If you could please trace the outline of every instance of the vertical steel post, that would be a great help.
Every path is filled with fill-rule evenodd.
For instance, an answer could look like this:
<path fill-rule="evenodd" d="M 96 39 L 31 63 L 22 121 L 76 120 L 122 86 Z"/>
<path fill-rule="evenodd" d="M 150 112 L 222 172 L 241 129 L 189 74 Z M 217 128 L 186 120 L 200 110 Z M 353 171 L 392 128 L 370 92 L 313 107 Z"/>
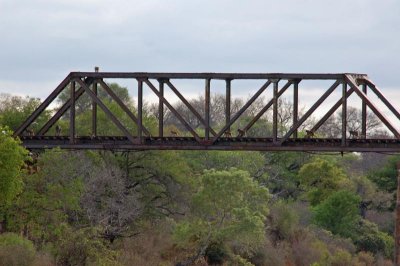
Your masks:
<path fill-rule="evenodd" d="M 395 232 L 395 257 L 394 259 L 395 265 L 400 265 L 400 162 L 398 162 L 397 165 L 397 188 L 396 207 L 396 213 Z"/>
<path fill-rule="evenodd" d="M 158 112 L 159 120 L 158 118 L 159 126 L 159 137 L 163 138 L 164 124 L 164 105 L 162 100 L 160 96 L 159 98 L 159 108 Z M 163 97 L 164 95 L 164 82 L 163 80 L 159 80 L 159 91 L 161 96 Z"/>
<path fill-rule="evenodd" d="M 347 126 L 347 96 L 346 98 L 347 90 L 347 83 L 344 81 L 342 85 L 342 140 L 341 142 L 342 146 L 346 146 Z"/>
<path fill-rule="evenodd" d="M 298 87 L 299 81 L 297 80 L 295 80 L 293 84 L 293 125 L 295 125 L 297 123 L 298 119 Z M 296 138 L 298 137 L 298 130 L 296 129 L 293 133 L 293 137 Z"/>
<path fill-rule="evenodd" d="M 229 124 L 231 115 L 231 81 L 232 80 L 228 79 L 226 81 L 226 96 L 225 111 L 225 115 L 226 125 Z M 231 130 L 229 126 L 227 130 L 230 132 Z"/>
<path fill-rule="evenodd" d="M 366 139 L 366 134 L 367 110 L 367 106 L 364 100 L 362 98 L 362 123 L 361 138 Z M 362 90 L 366 95 L 367 93 L 367 85 L 368 84 L 364 83 L 362 85 Z"/>
<path fill-rule="evenodd" d="M 273 142 L 275 142 L 277 141 L 278 131 L 278 84 L 279 80 L 274 80 L 272 81 L 273 83 L 273 134 L 272 139 L 273 137 Z"/>
<path fill-rule="evenodd" d="M 93 99 L 92 101 L 92 135 L 93 137 L 97 136 L 97 104 Z M 97 83 L 95 79 L 93 82 L 92 89 L 93 87 L 93 93 L 97 96 L 98 94 Z"/>
<path fill-rule="evenodd" d="M 75 140 L 75 90 L 76 84 L 74 80 L 72 80 L 70 86 L 70 97 L 71 101 L 70 112 L 70 134 L 70 143 L 73 144 L 74 144 Z"/>
<path fill-rule="evenodd" d="M 142 119 L 143 105 L 143 80 L 138 80 L 138 132 L 137 132 L 140 143 L 142 143 L 143 138 L 142 140 L 143 127 L 142 123 L 143 123 Z"/>
<path fill-rule="evenodd" d="M 209 140 L 210 130 L 210 93 L 210 79 L 206 79 L 205 90 L 205 120 L 206 124 L 205 129 L 205 139 L 208 140 Z"/>

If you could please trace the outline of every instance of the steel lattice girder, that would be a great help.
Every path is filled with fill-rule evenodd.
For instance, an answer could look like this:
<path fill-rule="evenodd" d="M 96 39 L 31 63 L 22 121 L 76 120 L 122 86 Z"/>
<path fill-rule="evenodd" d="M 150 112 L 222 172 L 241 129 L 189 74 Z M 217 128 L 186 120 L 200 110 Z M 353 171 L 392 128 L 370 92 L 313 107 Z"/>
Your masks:
<path fill-rule="evenodd" d="M 71 72 L 50 95 L 15 132 L 15 136 L 20 137 L 26 147 L 32 149 L 59 147 L 70 149 L 119 149 L 168 150 L 172 149 L 183 150 L 240 150 L 285 151 L 366 151 L 400 152 L 400 134 L 394 125 L 367 95 L 367 88 L 379 98 L 399 121 L 400 114 L 371 80 L 364 74 L 310 74 L 264 73 L 160 73 L 96 72 Z M 297 137 L 300 126 L 315 113 L 317 109 L 339 86 L 343 95 L 319 120 L 309 131 L 313 135 L 335 111 L 342 107 L 342 138 L 329 138 Z M 302 80 L 331 80 L 332 84 L 300 118 L 298 112 L 298 93 Z M 219 131 L 211 126 L 211 108 L 210 110 L 212 80 L 226 80 L 225 123 Z M 138 93 L 137 114 L 134 114 L 112 90 L 103 79 L 136 79 Z M 233 80 L 259 80 L 264 83 L 235 114 L 231 117 L 231 89 Z M 195 79 L 204 81 L 204 116 L 183 96 L 172 80 Z M 88 94 L 92 102 L 92 133 L 88 136 L 77 136 L 75 126 L 77 118 L 74 113 L 76 102 L 83 94 Z M 158 135 L 152 136 L 143 123 L 143 87 L 149 88 L 159 99 L 158 122 Z M 360 138 L 355 139 L 347 137 L 347 100 L 354 92 L 360 97 L 362 105 L 362 130 Z M 293 112 L 292 123 L 285 133 L 279 136 L 277 118 L 279 114 L 278 99 L 291 87 L 293 87 Z M 273 96 L 241 130 L 238 137 L 233 137 L 229 129 L 270 86 L 273 91 Z M 43 111 L 65 90 L 69 85 L 70 97 L 36 134 L 27 136 L 26 132 Z M 393 134 L 395 138 L 383 139 L 368 139 L 366 129 L 367 108 L 369 108 Z M 165 84 L 196 118 L 204 128 L 204 134 L 199 134 L 184 118 L 164 94 Z M 272 136 L 257 138 L 246 136 L 246 132 L 272 107 Z M 189 133 L 190 137 L 182 136 L 164 137 L 164 107 L 168 108 Z M 103 89 L 118 105 L 130 119 L 131 123 L 137 127 L 137 132 L 131 132 L 97 95 L 98 88 Z M 101 108 L 108 118 L 122 132 L 122 136 L 97 136 L 97 107 Z M 69 136 L 51 136 L 47 133 L 68 110 L 70 111 Z M 285 82 L 283 86 L 279 86 L 280 80 Z"/>

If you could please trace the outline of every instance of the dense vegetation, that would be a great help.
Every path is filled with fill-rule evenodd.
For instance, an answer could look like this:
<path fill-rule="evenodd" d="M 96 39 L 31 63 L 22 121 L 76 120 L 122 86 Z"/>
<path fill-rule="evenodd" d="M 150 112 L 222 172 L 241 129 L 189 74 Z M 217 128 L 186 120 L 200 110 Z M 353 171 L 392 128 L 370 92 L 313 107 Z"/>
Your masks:
<path fill-rule="evenodd" d="M 0 95 L 0 265 L 261 265 L 392 265 L 394 243 L 393 234 L 397 157 L 378 154 L 322 154 L 275 152 L 134 151 L 125 153 L 108 151 L 67 151 L 56 149 L 30 154 L 11 136 L 13 131 L 41 102 L 37 99 Z M 78 101 L 77 116 L 78 134 L 90 134 L 90 99 L 83 97 Z M 219 129 L 223 123 L 224 98 L 216 94 L 212 100 L 213 126 Z M 289 101 L 281 100 L 280 133 L 284 132 L 290 122 L 291 108 Z M 156 107 L 148 104 L 145 114 L 144 122 L 151 132 L 157 132 Z M 271 132 L 268 113 L 247 133 L 255 136 Z M 332 117 L 319 133 L 330 137 L 341 133 L 337 117 Z M 99 111 L 99 134 L 119 133 L 103 113 Z M 103 100 L 125 123 L 130 130 L 136 129 L 115 103 L 104 94 Z M 166 112 L 166 134 L 173 128 L 187 134 L 172 113 Z M 125 88 L 112 84 L 113 90 L 135 111 L 134 105 Z M 200 133 L 202 125 L 181 105 L 175 106 Z M 234 125 L 234 129 L 251 119 L 263 102 L 259 102 Z M 351 109 L 348 123 L 353 129 L 359 127 L 359 110 Z M 370 114 L 369 129 L 377 134 L 383 134 L 376 119 Z M 36 131 L 51 114 L 52 110 L 47 110 L 33 127 Z M 68 112 L 58 123 L 64 130 L 68 129 Z M 237 111 L 243 103 L 241 99 L 235 99 L 232 112 Z M 191 101 L 202 112 L 201 99 Z M 67 95 L 62 95 L 60 102 L 67 100 Z"/>

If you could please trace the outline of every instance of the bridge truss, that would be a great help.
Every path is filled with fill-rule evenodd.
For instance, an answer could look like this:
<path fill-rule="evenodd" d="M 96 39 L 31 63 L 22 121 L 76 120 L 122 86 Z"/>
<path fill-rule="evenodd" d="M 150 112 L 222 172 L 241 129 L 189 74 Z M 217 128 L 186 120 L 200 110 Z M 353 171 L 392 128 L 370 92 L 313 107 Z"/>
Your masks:
<path fill-rule="evenodd" d="M 270 151 L 317 151 L 400 152 L 400 133 L 369 95 L 371 91 L 387 107 L 396 119 L 400 121 L 400 114 L 370 79 L 365 74 L 294 74 L 272 73 L 128 73 L 94 72 L 71 72 L 15 132 L 28 149 L 39 149 L 57 147 L 69 149 L 153 150 L 247 150 Z M 323 93 L 303 115 L 299 116 L 299 89 L 301 89 L 301 82 L 306 80 L 331 81 L 331 87 L 324 89 Z M 236 80 L 258 80 L 264 83 L 237 112 L 231 115 L 231 88 Z M 217 129 L 211 122 L 211 87 L 214 80 L 225 80 L 225 123 Z M 173 83 L 177 80 L 204 80 L 204 115 L 198 111 Z M 134 110 L 124 103 L 107 83 L 105 79 L 130 79 L 137 84 L 137 106 Z M 149 88 L 158 98 L 158 132 L 152 132 L 143 124 L 144 103 L 143 88 Z M 76 135 L 76 104 L 80 97 L 86 93 L 91 99 L 91 131 L 84 135 Z M 240 134 L 232 134 L 230 130 L 233 125 L 268 88 L 272 88 L 272 97 L 247 124 L 239 129 Z M 348 98 L 354 93 L 361 99 L 361 131 L 355 136 L 349 134 L 347 122 Z M 279 109 L 279 100 L 288 90 L 292 90 L 291 95 L 293 100 L 291 124 L 284 132 L 280 131 L 278 123 Z M 318 137 L 318 130 L 337 110 L 341 111 L 341 138 Z M 193 127 L 165 96 L 165 88 L 169 88 L 174 94 L 200 122 L 205 130 L 200 132 Z M 369 138 L 367 130 L 367 112 L 369 108 L 394 136 L 382 138 Z M 62 93 L 67 93 L 69 98 L 36 133 L 29 130 L 38 118 L 57 98 Z M 272 132 L 271 136 L 253 137 L 246 134 L 255 123 L 272 107 Z M 318 115 L 319 120 L 307 130 L 306 136 L 299 130 L 305 121 L 315 114 L 317 109 L 335 91 L 340 91 L 340 96 L 335 104 L 322 115 Z M 165 107 L 171 112 L 186 130 L 187 134 L 181 135 L 165 136 L 164 121 Z M 106 136 L 97 133 L 98 107 L 102 110 L 110 121 L 121 131 L 122 135 Z M 99 96 L 99 89 L 103 90 L 123 111 L 130 118 L 130 122 L 135 126 L 135 131 L 130 130 Z M 69 124 L 68 134 L 60 135 L 51 130 L 65 114 L 68 114 Z"/>

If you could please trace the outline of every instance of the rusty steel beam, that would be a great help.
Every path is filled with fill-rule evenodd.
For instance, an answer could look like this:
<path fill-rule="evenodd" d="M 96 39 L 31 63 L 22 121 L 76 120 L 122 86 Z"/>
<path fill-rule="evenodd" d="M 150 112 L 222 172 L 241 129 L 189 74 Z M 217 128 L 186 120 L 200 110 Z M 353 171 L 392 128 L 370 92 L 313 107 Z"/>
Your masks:
<path fill-rule="evenodd" d="M 330 80 L 343 79 L 345 74 L 350 74 L 352 73 L 329 73 L 325 74 L 315 73 L 173 73 L 139 72 L 71 72 L 71 77 L 78 78 L 90 77 L 99 79 L 104 78 L 135 79 L 199 79 L 217 79 L 224 80 L 231 79 L 229 80 L 240 79 L 259 79 L 263 80 L 272 79 L 292 79 L 315 80 L 317 79 L 322 80 Z M 352 74 L 353 75 L 362 76 L 366 76 L 365 74 Z"/>
<path fill-rule="evenodd" d="M 164 128 L 164 105 L 162 100 L 161 97 L 164 97 L 164 80 L 159 80 L 159 92 L 161 96 L 159 99 L 158 107 L 159 107 L 158 113 L 159 119 L 158 118 L 159 137 L 163 137 L 164 133 L 163 134 Z"/>
<path fill-rule="evenodd" d="M 76 84 L 75 80 L 73 80 L 71 81 L 70 90 L 70 97 L 71 101 L 70 112 L 70 120 L 69 127 L 70 143 L 72 144 L 74 143 L 75 135 L 75 96 Z"/>
<path fill-rule="evenodd" d="M 210 79 L 206 79 L 205 86 L 205 140 L 208 141 L 210 137 L 210 91 L 211 81 Z"/>
<path fill-rule="evenodd" d="M 229 123 L 224 126 L 212 140 L 212 144 L 226 132 L 228 128 L 230 128 L 235 121 L 244 113 L 247 109 L 268 87 L 272 82 L 269 79 L 265 84 L 261 86 L 261 88 L 257 91 L 255 95 L 253 95 L 251 99 L 239 110 L 229 122 Z"/>
<path fill-rule="evenodd" d="M 367 106 L 364 100 L 362 100 L 362 111 L 361 133 L 361 137 L 365 139 L 366 139 L 367 129 Z M 367 84 L 363 83 L 362 86 L 362 90 L 365 95 L 367 95 Z"/>
<path fill-rule="evenodd" d="M 21 135 L 34 120 L 38 118 L 41 113 L 49 106 L 51 102 L 53 102 L 56 98 L 64 89 L 71 79 L 71 74 L 69 74 L 57 87 L 41 104 L 23 123 L 19 128 L 14 131 L 14 137 L 19 136 Z"/>
<path fill-rule="evenodd" d="M 297 123 L 298 119 L 298 102 L 299 104 L 298 97 L 298 87 L 300 80 L 295 80 L 293 83 L 293 125 L 295 125 Z M 293 133 L 293 137 L 296 138 L 298 137 L 298 131 L 296 128 L 295 131 Z"/>
<path fill-rule="evenodd" d="M 142 135 L 143 129 L 143 80 L 138 79 L 138 119 L 138 129 L 137 127 L 138 132 L 137 132 L 140 143 L 144 142 L 143 141 Z"/>
<path fill-rule="evenodd" d="M 312 113 L 319 107 L 322 103 L 336 88 L 340 83 L 341 82 L 337 80 L 316 102 L 302 117 L 296 124 L 292 126 L 290 130 L 284 135 L 280 141 L 281 146 L 292 134 L 293 134 L 295 130 L 297 130 Z"/>
<path fill-rule="evenodd" d="M 276 80 L 272 80 L 273 84 L 273 133 L 272 131 L 273 142 L 275 142 L 277 141 L 278 133 L 278 85 L 279 81 L 277 78 Z"/>
<path fill-rule="evenodd" d="M 395 127 L 391 124 L 382 111 L 379 110 L 372 102 L 358 87 L 353 77 L 349 75 L 346 75 L 346 80 L 348 84 L 352 87 L 359 96 L 375 114 L 386 126 L 394 135 L 397 139 L 400 139 L 400 134 Z"/>
<path fill-rule="evenodd" d="M 169 80 L 165 80 L 165 82 L 168 86 L 175 94 L 186 106 L 206 128 L 207 126 L 207 120 L 206 122 L 207 117 L 209 117 L 206 113 L 205 118 L 205 120 L 196 110 L 184 97 L 179 91 Z M 209 131 L 214 135 L 216 135 L 216 133 L 210 126 Z M 207 81 L 206 83 L 206 91 L 207 93 Z M 208 84 L 209 87 L 211 85 L 209 84 Z"/>
<path fill-rule="evenodd" d="M 226 87 L 225 104 L 225 123 L 228 124 L 231 118 L 231 81 L 232 80 L 228 79 L 224 81 L 226 82 Z M 231 132 L 231 128 L 229 127 L 228 126 L 227 131 Z"/>
<path fill-rule="evenodd" d="M 257 114 L 244 128 L 243 130 L 246 132 L 258 121 L 261 117 L 273 104 L 274 99 L 271 99 Z M 278 98 L 279 97 L 292 85 L 292 81 L 289 80 L 279 91 L 277 94 Z"/>
<path fill-rule="evenodd" d="M 103 80 L 100 80 L 98 81 L 101 86 L 111 97 L 121 108 L 131 119 L 138 127 L 139 129 L 139 120 L 132 112 L 113 91 Z M 144 135 L 150 136 L 149 130 L 142 125 L 142 131 L 146 134 Z"/>
<path fill-rule="evenodd" d="M 143 81 L 148 85 L 148 86 L 163 102 L 178 119 L 195 138 L 198 142 L 201 142 L 201 140 L 199 136 L 193 129 L 185 120 L 173 106 L 169 103 L 165 97 L 161 95 L 154 85 L 148 80 L 147 79 Z"/>
<path fill-rule="evenodd" d="M 60 119 L 62 115 L 64 115 L 66 111 L 70 108 L 71 104 L 71 99 L 68 99 L 68 101 L 64 103 L 62 107 L 56 112 L 42 128 L 38 131 L 36 135 L 40 136 L 46 134 L 51 127 Z M 77 101 L 84 92 L 84 89 L 81 87 L 76 91 L 75 96 L 75 101 Z"/>
<path fill-rule="evenodd" d="M 382 93 L 379 89 L 372 81 L 367 78 L 366 77 L 365 82 L 367 82 L 368 86 L 378 97 L 393 114 L 400 120 L 400 114 L 397 110 Z M 366 93 L 365 94 L 366 96 Z"/>
<path fill-rule="evenodd" d="M 97 136 L 97 105 L 96 101 L 92 100 L 92 136 Z M 98 96 L 97 95 L 98 93 L 97 86 L 97 82 L 95 79 L 92 86 L 94 95 Z"/>
<path fill-rule="evenodd" d="M 341 97 L 342 103 L 342 139 L 342 146 L 346 146 L 346 142 L 347 126 L 347 86 L 346 82 L 343 82 L 342 87 L 342 99 Z"/>
<path fill-rule="evenodd" d="M 97 104 L 104 112 L 109 118 L 125 135 L 132 143 L 136 143 L 136 140 L 131 134 L 122 124 L 113 114 L 107 107 L 93 92 L 88 86 L 79 79 L 75 80 L 84 88 L 86 93 L 94 100 L 95 100 Z"/>
<path fill-rule="evenodd" d="M 330 152 L 351 152 L 355 151 L 362 152 L 400 152 L 400 140 L 396 139 L 371 139 L 367 140 L 359 139 L 349 139 L 347 145 L 343 148 L 340 138 L 314 139 L 291 139 L 280 146 L 273 143 L 272 138 L 227 138 L 220 140 L 214 145 L 208 145 L 205 143 L 200 143 L 193 137 L 181 137 L 178 141 L 176 137 L 165 137 L 163 138 L 151 137 L 144 138 L 144 143 L 133 143 L 125 136 L 102 136 L 93 138 L 89 137 L 77 137 L 74 144 L 69 144 L 69 137 L 62 136 L 58 137 L 46 136 L 42 137 L 38 136 L 23 136 L 21 139 L 25 147 L 31 149 L 59 147 L 65 149 L 101 149 L 124 150 L 230 150 L 253 151 L 312 151 L 319 152 L 323 151 Z"/>
<path fill-rule="evenodd" d="M 340 107 L 342 103 L 342 99 L 339 99 L 327 113 L 312 127 L 311 132 L 315 132 L 321 127 L 323 123 L 325 123 L 328 118 Z M 355 91 L 353 90 L 355 89 L 351 88 L 347 91 L 346 96 L 346 98 L 350 97 L 350 95 Z"/>

